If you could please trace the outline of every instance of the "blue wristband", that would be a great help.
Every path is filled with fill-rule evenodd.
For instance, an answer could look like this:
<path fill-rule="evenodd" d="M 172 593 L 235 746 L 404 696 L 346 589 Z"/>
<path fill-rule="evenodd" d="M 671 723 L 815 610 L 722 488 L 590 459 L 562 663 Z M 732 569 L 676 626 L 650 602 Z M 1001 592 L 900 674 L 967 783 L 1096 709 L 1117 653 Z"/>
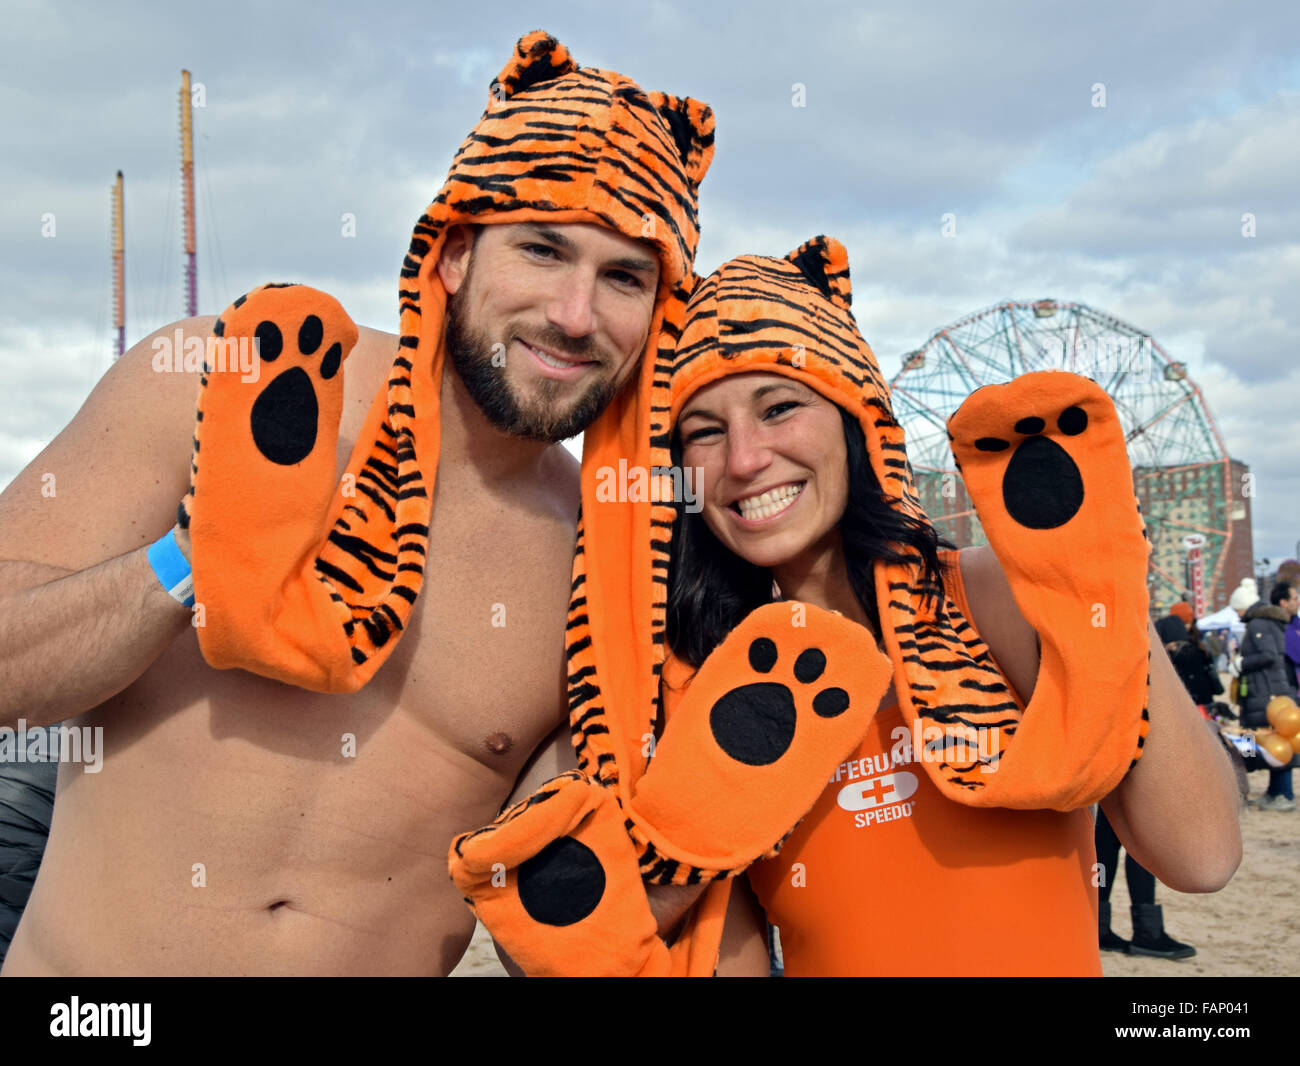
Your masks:
<path fill-rule="evenodd" d="M 174 529 L 170 529 L 163 537 L 149 546 L 147 556 L 154 573 L 163 587 L 173 599 L 187 607 L 193 607 L 195 602 L 191 567 L 175 540 Z"/>

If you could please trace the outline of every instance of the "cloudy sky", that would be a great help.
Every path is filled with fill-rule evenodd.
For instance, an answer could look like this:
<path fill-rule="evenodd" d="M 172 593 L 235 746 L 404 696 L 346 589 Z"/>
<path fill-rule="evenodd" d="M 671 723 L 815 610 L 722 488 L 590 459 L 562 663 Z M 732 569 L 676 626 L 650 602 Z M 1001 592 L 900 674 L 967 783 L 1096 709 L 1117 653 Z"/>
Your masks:
<path fill-rule="evenodd" d="M 487 88 L 521 33 L 544 27 L 566 43 L 581 63 L 628 72 L 645 86 L 705 99 L 718 115 L 717 154 L 702 191 L 701 272 L 740 252 L 783 253 L 819 231 L 840 237 L 850 249 L 857 316 L 888 375 L 938 327 L 1001 300 L 1051 297 L 1088 303 L 1150 333 L 1199 383 L 1231 453 L 1256 472 L 1255 556 L 1290 557 L 1300 536 L 1300 464 L 1287 460 L 1300 394 L 1300 15 L 1295 3 L 792 3 L 707 4 L 660 0 L 634 5 L 525 3 L 384 5 L 374 12 L 343 4 L 59 4 L 6 0 L 0 115 L 0 487 L 69 421 L 110 361 L 109 188 L 117 168 L 126 172 L 128 344 L 183 314 L 176 100 L 182 66 L 203 86 L 204 106 L 195 111 L 201 313 L 213 313 L 262 280 L 301 280 L 336 294 L 360 324 L 396 328 L 395 281 L 412 223 L 439 187 L 454 149 L 485 106 Z M 355 215 L 355 237 L 342 236 L 342 214 Z M 43 216 L 54 215 L 55 236 L 42 236 Z"/>

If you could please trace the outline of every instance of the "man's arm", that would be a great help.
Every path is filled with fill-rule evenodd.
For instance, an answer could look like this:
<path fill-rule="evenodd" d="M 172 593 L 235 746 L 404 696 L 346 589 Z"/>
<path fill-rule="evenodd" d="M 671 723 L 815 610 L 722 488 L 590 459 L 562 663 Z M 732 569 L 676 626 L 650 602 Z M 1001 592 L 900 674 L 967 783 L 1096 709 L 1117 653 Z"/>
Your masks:
<path fill-rule="evenodd" d="M 99 704 L 132 683 L 190 623 L 190 612 L 164 592 L 146 558 L 147 547 L 174 525 L 177 504 L 187 491 L 198 374 L 153 369 L 155 337 L 174 347 L 176 331 L 206 339 L 214 318 L 198 318 L 171 325 L 137 344 L 105 374 L 70 424 L 0 493 L 0 648 L 0 723 L 12 724 L 21 716 L 32 726 L 46 725 Z"/>
<path fill-rule="evenodd" d="M 1119 839 L 1134 858 L 1166 885 L 1180 892 L 1209 892 L 1223 888 L 1242 859 L 1236 785 L 1228 756 L 1211 736 L 1177 676 L 1153 627 L 1148 626 L 1151 678 L 1148 708 L 1150 727 L 1140 761 L 1101 804 Z M 966 549 L 961 554 L 961 569 L 975 625 L 1007 679 L 1027 704 L 1034 691 L 1039 658 L 1037 637 L 1021 613 L 994 553 L 986 547 Z"/>

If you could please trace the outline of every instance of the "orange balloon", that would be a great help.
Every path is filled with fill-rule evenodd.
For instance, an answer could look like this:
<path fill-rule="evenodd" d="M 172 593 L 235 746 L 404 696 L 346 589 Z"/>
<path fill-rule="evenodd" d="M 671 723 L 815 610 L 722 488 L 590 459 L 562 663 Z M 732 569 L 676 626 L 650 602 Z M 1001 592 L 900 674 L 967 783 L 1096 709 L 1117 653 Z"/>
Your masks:
<path fill-rule="evenodd" d="M 1300 733 L 1297 733 L 1290 738 L 1290 742 L 1292 749 L 1295 754 L 1300 754 Z"/>
<path fill-rule="evenodd" d="M 1287 739 L 1300 734 L 1300 708 L 1293 706 L 1281 709 L 1274 717 L 1274 727 L 1279 735 Z"/>
<path fill-rule="evenodd" d="M 1286 695 L 1276 695 L 1269 700 L 1266 709 L 1266 714 L 1269 724 L 1277 728 L 1276 716 L 1288 710 L 1300 710 L 1294 698 Z"/>
<path fill-rule="evenodd" d="M 1286 739 L 1274 733 L 1262 737 L 1259 742 L 1261 746 L 1280 763 L 1284 765 L 1289 764 L 1294 754 L 1291 743 Z"/>

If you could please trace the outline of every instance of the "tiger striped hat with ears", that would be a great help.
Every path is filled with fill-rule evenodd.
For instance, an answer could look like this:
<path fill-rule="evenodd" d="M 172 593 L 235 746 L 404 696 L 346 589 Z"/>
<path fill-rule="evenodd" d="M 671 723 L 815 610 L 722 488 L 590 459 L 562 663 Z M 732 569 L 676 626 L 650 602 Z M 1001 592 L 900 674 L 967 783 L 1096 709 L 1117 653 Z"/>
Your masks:
<path fill-rule="evenodd" d="M 962 478 L 1021 610 L 1038 632 L 1043 651 L 1036 685 L 1027 707 L 1012 690 L 981 637 L 952 596 L 939 596 L 924 580 L 923 560 L 914 548 L 900 544 L 901 562 L 874 561 L 876 603 L 903 719 L 925 747 L 924 769 L 945 797 L 965 805 L 1072 810 L 1110 793 L 1140 756 L 1147 729 L 1146 546 L 1133 492 L 1124 436 L 1112 403 L 1098 385 L 1075 375 L 1046 373 L 976 391 L 947 422 L 955 454 L 967 460 Z M 846 250 L 832 238 L 816 237 L 782 259 L 744 256 L 727 263 L 695 288 L 667 366 L 667 420 L 670 428 L 692 393 L 725 375 L 760 370 L 793 377 L 858 417 L 876 482 L 894 510 L 926 522 L 887 385 L 853 317 Z M 1071 452 L 1046 438 L 1022 462 L 1050 450 L 1055 460 L 1017 478 L 978 459 L 1008 449 L 1007 441 L 984 436 L 980 426 L 999 426 L 1019 411 L 1060 410 L 1059 429 Z M 1045 427 L 1041 417 L 1021 417 L 1015 429 L 1032 438 Z M 1094 615 L 1099 601 L 1112 607 L 1109 624 L 1098 628 Z M 652 530 L 651 543 L 666 544 L 672 525 Z M 1084 504 L 1086 482 L 1088 518 L 1070 522 Z M 1060 484 L 1078 485 L 1078 499 L 1068 498 Z M 655 615 L 656 637 L 662 641 L 663 612 Z M 1026 498 L 1041 512 L 1023 511 Z"/>
<path fill-rule="evenodd" d="M 436 457 L 438 437 L 437 391 L 428 387 L 440 379 L 442 324 L 447 295 L 435 271 L 448 229 L 453 225 L 539 221 L 600 224 L 629 237 L 654 244 L 661 261 L 661 276 L 650 341 L 653 347 L 666 305 L 690 273 L 699 237 L 698 187 L 713 157 L 714 121 L 711 109 L 700 101 L 644 90 L 622 74 L 578 66 L 564 45 L 540 30 L 519 39 L 512 57 L 491 85 L 486 110 L 455 155 L 445 185 L 415 225 L 399 283 L 400 328 L 402 352 L 387 388 L 391 426 L 400 436 L 408 432 Z M 607 410 L 605 421 L 622 422 L 632 410 L 626 397 Z M 416 389 L 424 393 L 418 406 L 412 400 Z M 425 474 L 431 483 L 434 470 L 431 464 Z"/>
<path fill-rule="evenodd" d="M 353 647 L 354 673 L 324 689 L 349 692 L 367 680 L 389 649 L 420 591 L 440 447 L 440 396 L 446 292 L 436 269 L 449 228 L 456 225 L 532 222 L 597 224 L 653 246 L 662 266 L 647 350 L 653 351 L 668 306 L 680 306 L 682 284 L 689 278 L 699 235 L 697 191 L 713 155 L 714 123 L 711 109 L 699 101 L 646 91 L 619 73 L 578 66 L 563 43 L 537 30 L 519 40 L 510 59 L 490 87 L 486 110 L 455 155 L 444 186 L 416 223 L 399 281 L 400 346 L 388 380 L 378 394 L 348 468 L 357 477 L 355 498 L 332 512 L 333 530 L 317 567 L 334 576 L 362 570 L 361 580 L 346 584 L 360 599 L 369 574 L 383 574 L 400 598 L 381 614 L 363 605 L 352 609 L 369 636 L 363 647 Z M 627 388 L 589 431 L 605 446 L 634 457 L 647 448 L 633 388 Z M 643 358 L 640 378 L 647 381 L 654 360 Z"/>
<path fill-rule="evenodd" d="M 512 57 L 491 85 L 487 108 L 454 157 L 445 185 L 416 223 L 399 282 L 401 346 L 415 350 L 415 368 L 436 369 L 446 295 L 435 271 L 448 228 L 454 225 L 535 221 L 600 224 L 629 237 L 654 244 L 662 266 L 652 342 L 669 296 L 690 274 L 699 235 L 697 211 L 698 187 L 713 157 L 714 123 L 711 108 L 695 100 L 645 91 L 621 74 L 578 66 L 562 43 L 539 30 L 519 39 Z M 411 381 L 397 372 L 388 390 L 394 427 L 400 432 L 408 423 Z M 436 411 L 420 410 L 420 419 L 436 434 Z"/>
<path fill-rule="evenodd" d="M 782 260 L 749 255 L 734 259 L 692 286 L 688 305 L 672 304 L 665 321 L 649 387 L 643 397 L 652 471 L 670 471 L 672 429 L 682 404 L 696 390 L 721 377 L 746 370 L 774 371 L 798 378 L 857 415 L 862 424 L 875 476 L 895 506 L 924 520 L 905 453 L 902 430 L 892 414 L 887 385 L 852 316 L 847 253 L 838 241 L 818 236 Z M 666 654 L 666 615 L 670 550 L 676 512 L 670 493 L 638 503 L 585 502 L 570 617 L 570 686 L 571 726 L 581 769 L 627 791 L 645 767 L 644 738 L 653 734 L 660 701 L 659 680 Z M 877 567 L 877 582 L 895 630 L 934 622 L 933 608 L 926 610 L 918 584 L 919 567 Z M 920 687 L 936 683 L 927 670 L 915 675 Z M 962 640 L 953 636 L 962 656 L 970 654 Z"/>
<path fill-rule="evenodd" d="M 819 235 L 782 259 L 746 255 L 730 261 L 696 287 L 686 309 L 683 327 L 668 370 L 668 420 L 671 427 L 692 393 L 725 376 L 752 370 L 780 374 L 797 379 L 856 416 L 862 428 L 872 472 L 892 508 L 929 523 L 917 494 L 901 428 L 893 413 L 888 385 L 852 314 L 847 251 L 838 241 Z M 920 555 L 905 547 L 906 563 L 875 562 L 874 573 L 882 636 L 893 664 L 900 707 L 910 726 L 916 719 L 939 730 L 994 730 L 1003 746 L 1010 741 L 1022 711 L 984 644 L 952 599 L 927 595 Z M 979 806 L 986 779 L 972 770 L 968 759 L 937 759 L 925 763 L 936 783 L 951 798 Z"/>

